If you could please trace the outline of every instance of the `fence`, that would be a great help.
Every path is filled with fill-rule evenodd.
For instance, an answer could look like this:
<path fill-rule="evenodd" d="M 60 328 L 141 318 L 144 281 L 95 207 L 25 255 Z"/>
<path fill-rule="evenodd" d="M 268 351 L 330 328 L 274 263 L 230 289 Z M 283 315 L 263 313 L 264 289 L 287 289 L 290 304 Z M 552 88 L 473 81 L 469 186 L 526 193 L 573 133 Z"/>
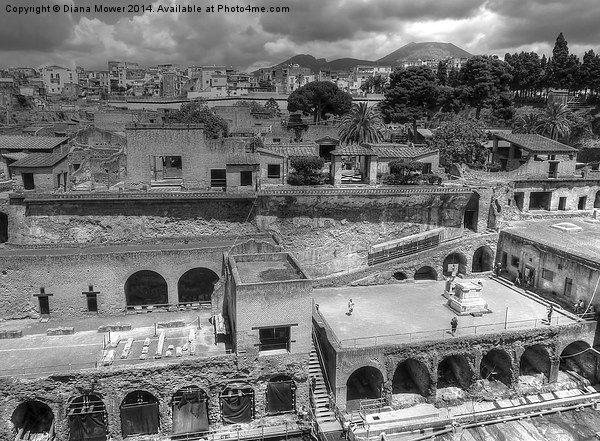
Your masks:
<path fill-rule="evenodd" d="M 368 257 L 368 265 L 372 265 L 405 256 L 413 254 L 436 247 L 441 243 L 461 237 L 463 233 L 463 229 L 457 228 L 439 228 L 436 229 L 401 238 L 391 241 L 371 246 Z"/>
<path fill-rule="evenodd" d="M 429 340 L 439 340 L 452 339 L 456 336 L 460 337 L 473 336 L 515 330 L 545 328 L 549 326 L 565 325 L 575 323 L 572 318 L 565 316 L 557 316 L 552 318 L 550 325 L 546 319 L 534 319 L 485 324 L 471 326 L 459 327 L 454 337 L 450 328 L 402 333 L 345 339 L 339 340 L 343 349 L 351 348 L 368 347 L 392 344 L 403 344 Z"/>

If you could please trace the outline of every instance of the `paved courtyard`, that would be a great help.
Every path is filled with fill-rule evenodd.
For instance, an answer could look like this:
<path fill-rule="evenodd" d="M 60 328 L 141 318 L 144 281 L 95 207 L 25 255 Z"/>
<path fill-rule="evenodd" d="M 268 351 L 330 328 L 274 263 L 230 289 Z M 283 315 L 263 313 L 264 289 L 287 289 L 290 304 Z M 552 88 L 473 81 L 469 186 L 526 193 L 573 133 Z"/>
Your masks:
<path fill-rule="evenodd" d="M 443 296 L 445 281 L 419 281 L 414 283 L 371 286 L 315 289 L 313 293 L 315 303 L 319 304 L 319 311 L 329 324 L 344 347 L 365 346 L 389 343 L 401 343 L 429 339 L 453 338 L 450 332 L 450 320 L 457 315 L 445 305 L 447 301 Z M 545 305 L 492 279 L 484 278 L 482 295 L 492 312 L 478 317 L 469 315 L 458 317 L 458 325 L 457 336 L 475 335 L 501 331 L 505 328 L 505 318 L 507 317 L 506 329 L 547 327 L 547 309 Z M 555 310 L 552 319 L 552 325 L 572 323 L 574 319 Z M 347 315 L 349 298 L 355 303 L 353 315 Z"/>

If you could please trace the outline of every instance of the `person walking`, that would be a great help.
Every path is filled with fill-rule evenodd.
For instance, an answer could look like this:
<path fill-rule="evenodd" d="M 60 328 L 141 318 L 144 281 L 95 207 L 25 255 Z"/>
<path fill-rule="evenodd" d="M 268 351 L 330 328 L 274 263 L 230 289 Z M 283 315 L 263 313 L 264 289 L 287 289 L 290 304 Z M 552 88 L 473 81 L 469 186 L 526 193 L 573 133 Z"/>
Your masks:
<path fill-rule="evenodd" d="M 353 311 L 355 305 L 352 299 L 350 299 L 348 303 L 348 310 L 347 314 L 348 316 L 352 315 Z"/>
<path fill-rule="evenodd" d="M 451 321 L 451 328 L 452 336 L 454 336 L 456 332 L 458 324 L 458 320 L 457 317 L 453 317 Z"/>
<path fill-rule="evenodd" d="M 520 286 L 522 282 L 522 274 L 520 270 L 518 270 L 516 279 L 515 279 L 514 283 L 516 286 Z"/>

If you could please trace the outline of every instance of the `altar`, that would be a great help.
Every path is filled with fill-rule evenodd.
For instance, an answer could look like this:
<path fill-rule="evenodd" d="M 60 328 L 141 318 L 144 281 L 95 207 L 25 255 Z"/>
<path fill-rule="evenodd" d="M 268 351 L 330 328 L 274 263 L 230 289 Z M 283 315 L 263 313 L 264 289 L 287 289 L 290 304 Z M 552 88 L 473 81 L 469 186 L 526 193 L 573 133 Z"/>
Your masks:
<path fill-rule="evenodd" d="M 459 315 L 478 314 L 487 313 L 491 312 L 486 301 L 481 296 L 483 285 L 480 281 L 470 280 L 461 280 L 455 281 L 448 281 L 445 289 L 444 296 L 448 298 L 447 304 L 453 311 Z"/>

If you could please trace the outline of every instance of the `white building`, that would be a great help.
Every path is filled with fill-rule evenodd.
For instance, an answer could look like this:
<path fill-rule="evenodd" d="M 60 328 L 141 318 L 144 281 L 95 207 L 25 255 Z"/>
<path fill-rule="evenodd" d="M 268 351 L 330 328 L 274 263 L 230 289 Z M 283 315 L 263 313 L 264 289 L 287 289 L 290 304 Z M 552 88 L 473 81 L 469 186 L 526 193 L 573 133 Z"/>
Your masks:
<path fill-rule="evenodd" d="M 55 95 L 62 94 L 66 84 L 79 84 L 78 73 L 74 70 L 54 65 L 51 66 L 43 67 L 41 71 L 42 78 L 47 95 Z"/>

